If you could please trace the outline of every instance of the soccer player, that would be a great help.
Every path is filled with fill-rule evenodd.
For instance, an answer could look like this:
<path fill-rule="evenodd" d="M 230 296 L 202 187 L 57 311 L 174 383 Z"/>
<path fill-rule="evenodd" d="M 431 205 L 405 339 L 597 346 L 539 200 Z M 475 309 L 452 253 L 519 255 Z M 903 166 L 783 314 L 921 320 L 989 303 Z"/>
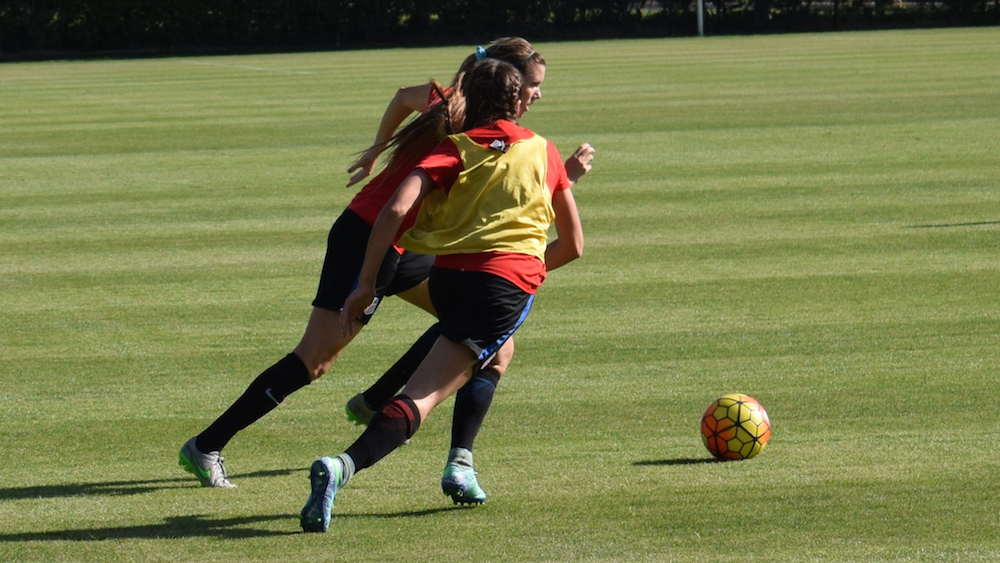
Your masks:
<path fill-rule="evenodd" d="M 345 334 L 352 335 L 357 325 L 350 320 L 371 305 L 377 296 L 378 259 L 390 247 L 409 213 L 420 206 L 415 224 L 400 237 L 399 244 L 412 251 L 436 256 L 428 281 L 431 300 L 439 319 L 420 339 L 433 342 L 399 394 L 377 414 L 363 434 L 339 456 L 317 459 L 310 468 L 310 495 L 299 516 L 305 532 L 327 532 L 335 495 L 358 472 L 371 466 L 408 440 L 437 405 L 466 385 L 477 365 L 488 360 L 524 321 L 546 273 L 578 258 L 583 252 L 583 232 L 569 180 L 558 152 L 549 141 L 516 124 L 523 111 L 521 92 L 522 75 L 514 66 L 494 58 L 477 62 L 464 78 L 465 120 L 462 133 L 450 135 L 409 174 L 381 212 L 372 229 L 357 286 L 345 302 L 341 322 Z M 558 239 L 548 243 L 547 231 L 554 220 Z"/>
<path fill-rule="evenodd" d="M 203 486 L 225 488 L 233 487 L 226 474 L 221 453 L 226 444 L 239 432 L 277 407 L 285 398 L 324 374 L 353 337 L 340 331 L 342 304 L 354 284 L 364 256 L 366 240 L 376 216 L 395 188 L 413 167 L 399 161 L 384 170 L 362 189 L 334 224 L 329 234 L 327 253 L 311 315 L 301 340 L 292 352 L 260 374 L 234 403 L 206 429 L 186 442 L 179 452 L 180 465 L 196 476 Z M 390 250 L 383 253 L 378 290 L 381 296 L 396 294 L 433 313 L 425 285 L 430 257 Z M 410 113 L 434 108 L 439 97 L 428 84 L 399 90 L 387 109 L 376 137 L 376 143 L 349 171 L 356 171 L 348 185 L 353 185 L 370 173 L 379 154 L 386 146 L 386 141 Z M 479 58 L 494 56 L 512 60 L 524 67 L 533 64 L 544 66 L 544 59 L 533 50 L 528 42 L 518 38 L 502 38 L 467 58 L 454 79 L 452 89 L 458 86 L 467 68 Z M 423 148 L 416 156 L 427 154 L 444 134 L 444 122 L 424 131 Z M 438 119 L 459 120 L 465 117 L 460 108 L 452 107 L 450 115 L 437 111 Z M 491 367 L 499 374 L 505 369 L 507 356 L 503 356 Z M 367 323 L 372 314 L 363 314 L 356 319 L 358 330 Z M 529 93 L 525 103 L 530 105 L 541 95 Z M 461 422 L 463 428 L 475 428 L 475 423 Z M 474 407 L 470 411 L 486 413 L 482 408 Z"/>

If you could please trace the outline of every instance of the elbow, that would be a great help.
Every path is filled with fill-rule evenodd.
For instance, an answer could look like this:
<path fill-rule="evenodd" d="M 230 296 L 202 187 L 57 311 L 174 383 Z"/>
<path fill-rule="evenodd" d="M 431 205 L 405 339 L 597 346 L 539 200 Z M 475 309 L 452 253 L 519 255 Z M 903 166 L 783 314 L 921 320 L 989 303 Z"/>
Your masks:
<path fill-rule="evenodd" d="M 572 261 L 582 257 L 584 249 L 584 241 L 582 237 L 575 237 L 571 244 L 569 248 L 569 260 Z"/>
<path fill-rule="evenodd" d="M 398 203 L 386 207 L 389 216 L 394 219 L 398 219 L 400 220 L 406 216 L 410 209 L 408 206 Z"/>

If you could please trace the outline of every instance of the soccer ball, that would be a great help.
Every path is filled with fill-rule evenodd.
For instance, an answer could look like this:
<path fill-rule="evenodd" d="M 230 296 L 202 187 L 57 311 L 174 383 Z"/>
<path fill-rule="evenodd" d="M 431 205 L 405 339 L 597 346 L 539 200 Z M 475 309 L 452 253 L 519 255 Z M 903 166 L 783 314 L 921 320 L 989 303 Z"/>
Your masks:
<path fill-rule="evenodd" d="M 701 419 L 701 432 L 703 441 L 707 449 L 719 460 L 739 460 L 752 458 L 764 449 L 770 437 L 771 429 L 769 418 L 763 406 L 755 399 L 747 395 L 735 394 L 728 394 L 712 402 Z"/>

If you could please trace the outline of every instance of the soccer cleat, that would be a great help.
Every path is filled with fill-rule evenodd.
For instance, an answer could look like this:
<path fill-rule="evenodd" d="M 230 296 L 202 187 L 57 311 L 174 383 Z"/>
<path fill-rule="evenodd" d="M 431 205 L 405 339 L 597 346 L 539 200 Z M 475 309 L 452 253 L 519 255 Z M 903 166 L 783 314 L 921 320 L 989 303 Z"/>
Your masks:
<path fill-rule="evenodd" d="M 470 468 L 464 468 L 454 464 L 448 464 L 445 468 L 441 483 L 444 494 L 450 496 L 454 504 L 484 504 L 487 498 L 486 494 L 479 485 L 476 476 L 476 472 Z"/>
<path fill-rule="evenodd" d="M 338 461 L 328 457 L 324 457 L 315 461 L 311 466 L 310 477 L 311 493 L 300 514 L 300 523 L 304 532 L 326 532 L 329 528 L 334 502 L 342 472 Z"/>
<path fill-rule="evenodd" d="M 482 504 L 486 502 L 487 496 L 478 483 L 472 460 L 472 452 L 463 448 L 454 448 L 449 453 L 449 459 L 446 465 L 441 482 L 441 486 L 444 493 L 452 498 L 454 504 Z"/>
<path fill-rule="evenodd" d="M 370 407 L 366 402 L 363 394 L 358 394 L 348 401 L 345 407 L 345 410 L 348 420 L 359 426 L 363 425 L 366 426 L 370 424 L 372 419 L 377 412 Z"/>
<path fill-rule="evenodd" d="M 196 477 L 204 487 L 221 488 L 234 488 L 237 486 L 228 481 L 226 471 L 223 464 L 223 459 L 218 451 L 203 453 L 196 448 L 196 437 L 193 437 L 184 444 L 179 453 L 179 465 Z"/>

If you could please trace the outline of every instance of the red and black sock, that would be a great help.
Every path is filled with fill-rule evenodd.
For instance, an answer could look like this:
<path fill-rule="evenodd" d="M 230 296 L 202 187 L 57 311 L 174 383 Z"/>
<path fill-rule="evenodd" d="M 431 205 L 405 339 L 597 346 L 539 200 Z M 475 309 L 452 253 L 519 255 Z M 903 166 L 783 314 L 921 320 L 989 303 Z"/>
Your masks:
<path fill-rule="evenodd" d="M 390 401 L 372 420 L 368 427 L 356 441 L 345 451 L 354 461 L 357 471 L 370 467 L 407 441 L 418 430 L 421 420 L 418 409 L 411 399 L 404 395 L 399 395 Z"/>

